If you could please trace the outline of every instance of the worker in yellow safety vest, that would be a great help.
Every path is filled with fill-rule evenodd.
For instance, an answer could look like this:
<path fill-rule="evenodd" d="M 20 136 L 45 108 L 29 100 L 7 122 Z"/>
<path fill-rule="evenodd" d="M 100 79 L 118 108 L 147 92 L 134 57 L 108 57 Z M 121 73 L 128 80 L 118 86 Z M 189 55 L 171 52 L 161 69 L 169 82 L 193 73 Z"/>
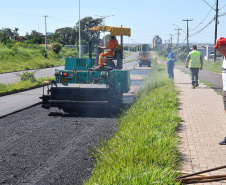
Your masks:
<path fill-rule="evenodd" d="M 187 57 L 186 62 L 186 68 L 188 68 L 189 67 L 191 72 L 192 88 L 193 90 L 194 88 L 199 86 L 198 79 L 199 69 L 202 70 L 203 66 L 203 57 L 199 51 L 197 51 L 197 46 L 195 45 L 193 45 L 193 51 L 190 52 Z"/>

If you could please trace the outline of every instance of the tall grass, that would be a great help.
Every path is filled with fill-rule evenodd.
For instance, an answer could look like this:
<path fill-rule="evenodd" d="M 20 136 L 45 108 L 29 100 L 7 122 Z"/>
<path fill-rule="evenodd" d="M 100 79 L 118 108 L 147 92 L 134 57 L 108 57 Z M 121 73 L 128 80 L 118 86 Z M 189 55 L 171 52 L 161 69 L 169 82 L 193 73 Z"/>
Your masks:
<path fill-rule="evenodd" d="M 222 61 L 218 61 L 214 62 L 206 60 L 204 60 L 203 63 L 203 69 L 206 70 L 218 73 L 221 73 L 222 71 Z M 179 61 L 174 64 L 178 65 L 183 66 L 185 67 L 186 61 Z M 167 60 L 166 58 L 165 60 Z"/>
<path fill-rule="evenodd" d="M 37 69 L 50 67 L 62 65 L 64 64 L 64 59 L 60 59 L 63 57 L 58 57 L 51 51 L 50 50 L 46 51 L 43 47 L 35 48 L 24 48 L 20 46 L 16 46 L 16 45 L 11 48 L 8 48 L 0 44 L 0 73 L 10 72 L 17 71 L 33 69 Z M 45 58 L 45 52 L 47 52 L 48 58 Z"/>
<path fill-rule="evenodd" d="M 177 111 L 177 92 L 174 88 L 172 81 L 168 80 L 167 73 L 164 67 L 160 66 L 155 66 L 155 68 L 146 80 L 142 90 L 139 94 L 134 105 L 118 119 L 118 126 L 117 133 L 107 142 L 103 142 L 96 150 L 93 155 L 96 157 L 96 163 L 91 178 L 84 183 L 87 184 L 118 184 L 116 185 L 124 184 L 129 185 L 160 184 L 164 185 L 173 184 L 180 184 L 180 182 L 175 182 L 174 180 L 177 175 L 176 171 L 179 163 L 178 138 L 175 130 L 181 121 Z"/>

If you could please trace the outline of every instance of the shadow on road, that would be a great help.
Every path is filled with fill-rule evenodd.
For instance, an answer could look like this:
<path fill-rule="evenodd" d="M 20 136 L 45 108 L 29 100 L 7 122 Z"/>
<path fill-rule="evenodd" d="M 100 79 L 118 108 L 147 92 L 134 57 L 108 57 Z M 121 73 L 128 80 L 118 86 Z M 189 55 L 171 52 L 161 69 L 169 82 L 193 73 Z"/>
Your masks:
<path fill-rule="evenodd" d="M 49 116 L 58 117 L 84 117 L 101 118 L 116 118 L 118 117 L 129 108 L 129 105 L 125 105 L 127 106 L 120 107 L 119 109 L 114 109 L 108 110 L 110 109 L 101 108 L 90 110 L 88 109 L 85 111 L 73 113 L 69 113 L 61 111 L 62 112 L 51 112 L 47 115 Z"/>

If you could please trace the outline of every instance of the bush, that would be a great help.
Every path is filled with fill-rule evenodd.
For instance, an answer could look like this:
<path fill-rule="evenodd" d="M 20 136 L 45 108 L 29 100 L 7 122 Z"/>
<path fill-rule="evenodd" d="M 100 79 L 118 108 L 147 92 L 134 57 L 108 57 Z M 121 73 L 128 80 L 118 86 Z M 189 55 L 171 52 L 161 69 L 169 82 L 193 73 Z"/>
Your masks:
<path fill-rule="evenodd" d="M 184 61 L 186 60 L 187 56 L 185 53 L 180 53 L 178 56 L 179 60 Z"/>
<path fill-rule="evenodd" d="M 20 77 L 21 80 L 24 81 L 36 82 L 36 80 L 34 76 L 34 71 L 33 73 L 29 72 L 24 72 Z"/>
<path fill-rule="evenodd" d="M 62 48 L 62 45 L 59 43 L 53 43 L 52 46 L 52 50 L 57 54 L 59 54 Z"/>
<path fill-rule="evenodd" d="M 45 56 L 46 53 L 47 55 L 47 52 L 44 47 L 41 47 L 39 51 L 43 57 L 44 56 Z"/>

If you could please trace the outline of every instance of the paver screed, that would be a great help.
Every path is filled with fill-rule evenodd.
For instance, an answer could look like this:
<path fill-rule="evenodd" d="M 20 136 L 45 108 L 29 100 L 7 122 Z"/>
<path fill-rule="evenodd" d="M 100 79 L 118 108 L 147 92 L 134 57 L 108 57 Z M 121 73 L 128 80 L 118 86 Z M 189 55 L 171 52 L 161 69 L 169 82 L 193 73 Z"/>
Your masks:
<path fill-rule="evenodd" d="M 219 141 L 226 137 L 226 120 L 224 111 L 222 98 L 221 94 L 217 94 L 217 92 L 201 83 L 200 82 L 199 87 L 191 90 L 191 79 L 190 74 L 187 74 L 177 69 L 174 70 L 175 76 L 174 83 L 176 88 L 178 88 L 179 92 L 178 96 L 179 100 L 179 113 L 183 120 L 184 121 L 180 124 L 178 133 L 181 138 L 180 146 L 180 151 L 182 155 L 182 163 L 181 170 L 189 173 L 193 173 L 217 167 L 221 166 L 226 165 L 226 145 L 219 145 Z M 226 168 L 219 170 L 203 174 L 204 175 L 221 175 L 226 174 Z M 212 184 L 216 185 L 221 184 L 226 184 L 226 180 L 221 182 L 201 183 L 207 185 Z"/>

